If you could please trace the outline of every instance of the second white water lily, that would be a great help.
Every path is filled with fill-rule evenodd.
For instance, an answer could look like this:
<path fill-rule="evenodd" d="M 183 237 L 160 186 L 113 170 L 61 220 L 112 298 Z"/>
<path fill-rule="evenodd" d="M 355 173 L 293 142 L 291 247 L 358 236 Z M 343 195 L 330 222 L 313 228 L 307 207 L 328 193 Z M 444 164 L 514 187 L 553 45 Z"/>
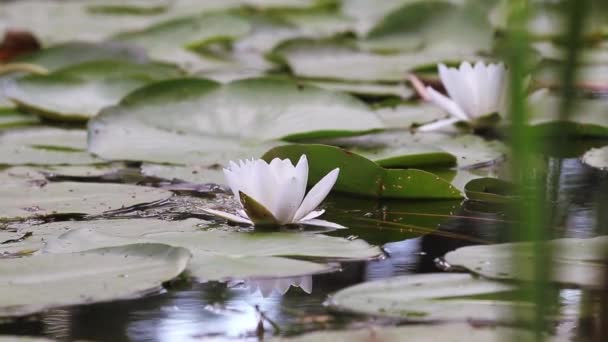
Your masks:
<path fill-rule="evenodd" d="M 288 158 L 283 160 L 276 158 L 269 163 L 261 159 L 230 162 L 229 167 L 224 169 L 224 175 L 229 186 L 243 208 L 235 214 L 209 209 L 204 210 L 210 213 L 238 223 L 265 225 L 305 224 L 338 228 L 344 228 L 337 224 L 317 219 L 325 210 L 315 210 L 326 197 L 334 185 L 339 175 L 339 168 L 334 169 L 325 176 L 306 194 L 306 190 L 308 178 L 308 162 L 306 156 L 302 155 L 295 167 Z"/>
<path fill-rule="evenodd" d="M 486 65 L 482 62 L 477 62 L 474 66 L 467 62 L 463 62 L 458 69 L 448 67 L 443 64 L 438 65 L 439 76 L 449 97 L 442 94 L 431 87 L 426 88 L 430 101 L 448 112 L 452 117 L 441 121 L 421 126 L 419 130 L 426 131 L 437 129 L 461 121 L 473 121 L 485 115 L 502 112 L 505 89 L 505 68 L 503 64 L 490 64 Z"/>

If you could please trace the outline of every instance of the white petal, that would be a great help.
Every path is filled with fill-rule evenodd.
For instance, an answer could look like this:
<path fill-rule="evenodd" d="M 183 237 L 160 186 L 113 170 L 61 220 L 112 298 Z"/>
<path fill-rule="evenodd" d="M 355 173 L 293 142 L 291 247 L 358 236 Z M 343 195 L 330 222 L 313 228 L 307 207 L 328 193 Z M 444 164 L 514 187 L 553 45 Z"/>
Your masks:
<path fill-rule="evenodd" d="M 281 184 L 279 184 L 275 190 L 275 200 L 274 207 L 270 209 L 273 215 L 279 224 L 285 224 L 293 222 L 293 219 L 302 202 L 305 190 L 300 192 L 296 189 L 298 185 L 298 181 L 296 177 L 294 177 Z"/>
<path fill-rule="evenodd" d="M 302 224 L 321 227 L 337 229 L 344 229 L 348 228 L 339 224 L 324 220 L 316 219 L 310 219 L 312 220 L 301 221 L 298 223 Z"/>
<path fill-rule="evenodd" d="M 478 99 L 480 95 L 478 93 L 476 77 L 473 68 L 469 62 L 463 62 L 460 66 L 460 70 L 454 70 L 455 77 L 460 79 L 460 83 L 458 89 L 460 95 L 458 103 L 464 111 L 470 118 L 474 118 L 476 113 L 478 112 Z"/>
<path fill-rule="evenodd" d="M 447 126 L 453 125 L 455 123 L 461 121 L 461 119 L 459 118 L 449 118 L 447 119 L 439 120 L 431 123 L 420 126 L 416 130 L 422 132 L 427 132 L 437 130 Z"/>
<path fill-rule="evenodd" d="M 458 104 L 449 98 L 438 92 L 431 87 L 427 87 L 428 94 L 429 94 L 432 102 L 454 116 L 462 120 L 468 121 L 469 118 Z"/>
<path fill-rule="evenodd" d="M 302 221 L 314 219 L 324 214 L 325 212 L 324 208 L 323 210 L 319 210 L 313 211 L 308 214 L 299 220 Z"/>
<path fill-rule="evenodd" d="M 339 173 L 339 167 L 330 172 L 319 181 L 310 191 L 306 196 L 297 211 L 294 217 L 293 221 L 299 221 L 305 216 L 315 209 L 325 198 L 331 190 L 335 183 L 338 177 Z"/>
<path fill-rule="evenodd" d="M 203 211 L 208 213 L 212 215 L 220 217 L 236 223 L 253 225 L 253 222 L 246 218 L 241 217 L 236 215 L 221 211 L 210 209 L 202 209 Z"/>

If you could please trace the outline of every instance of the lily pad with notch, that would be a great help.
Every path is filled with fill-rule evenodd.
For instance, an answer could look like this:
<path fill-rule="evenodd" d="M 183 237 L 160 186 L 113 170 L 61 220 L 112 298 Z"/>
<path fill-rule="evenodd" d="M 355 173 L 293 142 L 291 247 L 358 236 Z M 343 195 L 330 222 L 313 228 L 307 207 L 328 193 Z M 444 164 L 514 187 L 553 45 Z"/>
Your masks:
<path fill-rule="evenodd" d="M 470 200 L 493 203 L 509 203 L 516 199 L 515 192 L 515 184 L 495 178 L 486 177 L 470 180 L 465 186 L 464 190 L 467 197 Z"/>
<path fill-rule="evenodd" d="M 274 148 L 265 153 L 262 158 L 267 161 L 277 158 L 288 158 L 295 163 L 302 155 L 306 155 L 310 162 L 309 173 L 309 184 L 315 184 L 325 175 L 336 167 L 340 167 L 340 174 L 333 191 L 368 197 L 389 198 L 448 199 L 462 198 L 460 192 L 445 181 L 433 174 L 425 171 L 414 169 L 386 169 L 364 157 L 334 146 L 314 144 L 294 144 Z"/>

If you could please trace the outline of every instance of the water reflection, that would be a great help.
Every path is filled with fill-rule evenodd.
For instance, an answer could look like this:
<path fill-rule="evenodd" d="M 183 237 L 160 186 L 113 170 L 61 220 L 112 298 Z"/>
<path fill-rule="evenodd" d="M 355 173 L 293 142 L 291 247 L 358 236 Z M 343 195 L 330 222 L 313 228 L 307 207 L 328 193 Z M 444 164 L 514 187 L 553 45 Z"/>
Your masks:
<path fill-rule="evenodd" d="M 26 320 L 0 325 L 0 334 L 44 335 L 61 340 L 134 341 L 199 341 L 215 337 L 256 339 L 256 330 L 260 319 L 256 306 L 285 332 L 294 333 L 323 328 L 338 328 L 344 325 L 367 321 L 369 317 L 335 314 L 322 305 L 330 294 L 345 287 L 370 280 L 415 273 L 436 272 L 435 259 L 459 247 L 476 244 L 508 242 L 512 236 L 506 207 L 466 201 L 384 201 L 333 196 L 326 203 L 327 219 L 347 226 L 351 229 L 332 231 L 329 235 L 357 238 L 383 246 L 388 255 L 386 259 L 367 262 L 342 263 L 340 272 L 288 279 L 268 279 L 222 283 L 191 284 L 170 288 L 166 293 L 146 298 L 53 310 L 42 316 L 40 320 Z M 552 190 L 551 202 L 556 219 L 554 228 L 556 237 L 593 237 L 598 215 L 605 211 L 600 200 L 608 187 L 608 176 L 584 165 L 576 158 L 544 158 L 548 172 L 547 180 Z M 598 298 L 579 290 L 562 290 L 560 299 L 565 312 L 579 310 Z M 554 328 L 561 332 L 578 332 L 583 321 L 574 318 L 560 323 Z M 273 334 L 272 325 L 265 324 L 266 334 Z"/>

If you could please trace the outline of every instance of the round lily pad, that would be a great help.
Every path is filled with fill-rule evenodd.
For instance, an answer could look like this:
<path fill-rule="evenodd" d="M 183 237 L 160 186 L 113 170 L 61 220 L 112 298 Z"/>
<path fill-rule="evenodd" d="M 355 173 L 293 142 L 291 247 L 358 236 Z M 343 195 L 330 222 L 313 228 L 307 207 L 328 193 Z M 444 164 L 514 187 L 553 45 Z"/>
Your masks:
<path fill-rule="evenodd" d="M 0 304 L 0 317 L 8 317 L 23 316 L 62 306 L 118 300 L 141 296 L 159 291 L 162 283 L 171 280 L 183 272 L 190 258 L 190 254 L 186 249 L 159 244 L 133 244 L 125 246 L 99 249 L 76 253 L 45 255 L 1 260 L 0 265 L 0 289 L 4 295 Z"/>
<path fill-rule="evenodd" d="M 300 85 L 286 80 L 267 78 L 256 78 L 237 81 L 222 85 L 208 80 L 194 79 L 184 79 L 160 82 L 140 89 L 125 98 L 118 106 L 106 109 L 89 123 L 89 151 L 105 159 L 120 160 L 135 160 L 203 165 L 224 164 L 229 160 L 248 158 L 259 155 L 275 144 L 274 139 L 298 139 L 352 135 L 384 127 L 377 116 L 363 103 L 348 95 Z"/>
<path fill-rule="evenodd" d="M 86 142 L 87 136 L 86 131 L 78 129 L 65 129 L 45 127 L 37 127 L 35 128 L 27 128 L 15 130 L 8 130 L 0 133 L 0 165 L 81 165 L 102 163 L 103 161 L 92 156 L 86 150 Z"/>
<path fill-rule="evenodd" d="M 146 84 L 164 79 L 180 77 L 183 72 L 171 65 L 156 63 L 137 64 L 121 61 L 94 61 L 67 67 L 46 75 L 32 75 L 17 80 L 7 90 L 7 97 L 20 107 L 37 114 L 55 120 L 85 121 L 94 116 L 104 107 L 116 104 L 128 93 Z"/>
<path fill-rule="evenodd" d="M 514 309 L 522 309 L 521 313 L 531 318 L 534 312 L 532 304 L 513 302 L 496 299 L 476 299 L 471 297 L 482 295 L 495 295 L 516 290 L 515 286 L 506 283 L 481 279 L 467 274 L 433 273 L 427 274 L 402 276 L 359 284 L 339 291 L 330 297 L 330 306 L 338 309 L 373 315 L 395 317 L 415 321 L 437 321 L 441 320 L 464 321 L 474 320 L 508 322 L 513 322 L 515 318 L 512 314 Z"/>
<path fill-rule="evenodd" d="M 515 185 L 511 183 L 494 178 L 484 177 L 475 179 L 468 182 L 464 188 L 467 198 L 471 200 L 494 203 L 510 203 L 514 198 Z"/>
<path fill-rule="evenodd" d="M 604 252 L 608 246 L 608 237 L 601 236 L 596 238 L 582 239 L 573 238 L 553 240 L 543 244 L 549 244 L 541 248 L 550 248 L 557 253 L 549 265 L 544 265 L 551 268 L 551 278 L 554 282 L 588 288 L 602 288 L 606 267 L 604 263 Z M 460 248 L 445 255 L 445 259 L 450 265 L 463 267 L 475 273 L 494 279 L 503 279 L 532 280 L 534 276 L 530 267 L 514 267 L 514 260 L 529 260 L 534 256 L 535 246 L 531 243 L 509 243 L 485 246 L 471 246 Z"/>

